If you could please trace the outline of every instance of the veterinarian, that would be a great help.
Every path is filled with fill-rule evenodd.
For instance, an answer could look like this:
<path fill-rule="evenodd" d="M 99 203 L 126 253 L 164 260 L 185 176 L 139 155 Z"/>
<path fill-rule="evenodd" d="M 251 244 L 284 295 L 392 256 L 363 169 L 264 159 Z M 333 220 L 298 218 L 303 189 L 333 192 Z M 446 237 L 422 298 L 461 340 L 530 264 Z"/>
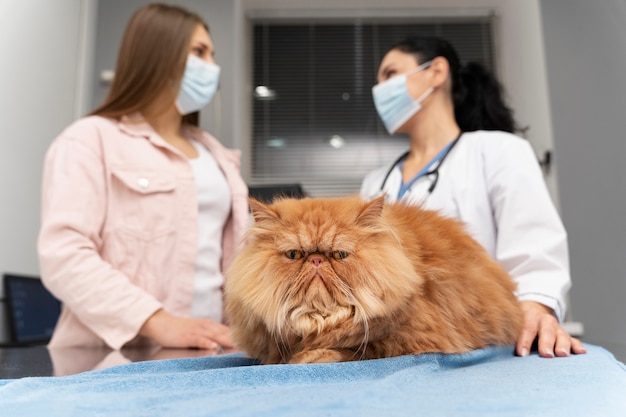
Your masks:
<path fill-rule="evenodd" d="M 539 354 L 545 358 L 586 352 L 580 341 L 570 336 L 561 326 L 566 311 L 565 298 L 571 284 L 566 231 L 548 193 L 539 164 L 529 143 L 514 133 L 520 130 L 503 99 L 503 92 L 497 80 L 478 64 L 461 65 L 457 54 L 449 42 L 436 38 L 410 37 L 390 48 L 381 62 L 377 76 L 378 84 L 373 87 L 373 99 L 379 115 L 389 133 L 404 133 L 409 135 L 409 150 L 390 166 L 381 168 L 368 174 L 362 183 L 361 196 L 368 200 L 384 193 L 388 201 L 403 201 L 410 204 L 419 204 L 464 222 L 468 232 L 508 271 L 518 284 L 518 297 L 525 313 L 525 327 L 517 342 L 516 351 L 519 356 L 527 356 L 537 336 Z"/>
<path fill-rule="evenodd" d="M 115 75 L 107 98 L 92 114 L 68 126 L 51 145 L 45 159 L 42 196 L 42 223 L 38 243 L 42 279 L 47 288 L 63 302 L 63 310 L 49 346 L 108 346 L 116 350 L 124 346 L 149 343 L 169 347 L 193 347 L 210 349 L 233 346 L 229 328 L 222 324 L 222 273 L 230 260 L 247 223 L 247 188 L 239 173 L 240 152 L 226 149 L 212 136 L 198 127 L 199 111 L 210 102 L 218 86 L 220 71 L 214 60 L 214 47 L 207 26 L 199 16 L 179 7 L 150 4 L 137 10 L 128 23 L 120 48 Z"/>

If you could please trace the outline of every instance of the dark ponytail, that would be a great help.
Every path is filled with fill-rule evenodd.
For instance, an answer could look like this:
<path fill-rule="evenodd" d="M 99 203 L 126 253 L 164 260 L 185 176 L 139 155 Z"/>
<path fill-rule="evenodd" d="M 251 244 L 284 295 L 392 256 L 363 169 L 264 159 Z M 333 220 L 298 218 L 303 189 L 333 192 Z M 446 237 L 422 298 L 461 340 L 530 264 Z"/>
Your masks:
<path fill-rule="evenodd" d="M 513 133 L 520 130 L 516 124 L 511 110 L 504 101 L 502 87 L 495 77 L 481 65 L 477 63 L 469 63 L 460 70 L 460 86 L 458 94 L 454 96 L 455 118 L 463 131 L 486 130 L 499 130 Z"/>
<path fill-rule="evenodd" d="M 503 88 L 495 77 L 480 64 L 476 63 L 469 63 L 465 66 L 462 65 L 454 48 L 445 40 L 433 37 L 409 37 L 392 46 L 389 50 L 396 50 L 415 55 L 418 65 L 438 57 L 444 57 L 449 63 L 453 99 L 456 121 L 462 131 L 491 130 L 497 130 L 509 132 L 523 132 L 514 119 L 512 110 L 505 104 Z"/>

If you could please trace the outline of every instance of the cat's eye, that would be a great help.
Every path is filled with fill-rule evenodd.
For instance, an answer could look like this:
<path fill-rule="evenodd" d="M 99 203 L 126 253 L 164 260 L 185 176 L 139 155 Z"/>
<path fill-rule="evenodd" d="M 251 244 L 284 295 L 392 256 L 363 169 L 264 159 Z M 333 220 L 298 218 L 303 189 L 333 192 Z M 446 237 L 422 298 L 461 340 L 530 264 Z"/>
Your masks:
<path fill-rule="evenodd" d="M 295 250 L 291 250 L 286 252 L 285 251 L 285 256 L 288 258 L 292 260 L 297 260 L 302 258 L 303 257 L 303 253 L 301 251 Z"/>
<path fill-rule="evenodd" d="M 334 251 L 330 253 L 331 257 L 336 260 L 341 260 L 345 259 L 348 255 L 348 253 L 344 251 Z"/>

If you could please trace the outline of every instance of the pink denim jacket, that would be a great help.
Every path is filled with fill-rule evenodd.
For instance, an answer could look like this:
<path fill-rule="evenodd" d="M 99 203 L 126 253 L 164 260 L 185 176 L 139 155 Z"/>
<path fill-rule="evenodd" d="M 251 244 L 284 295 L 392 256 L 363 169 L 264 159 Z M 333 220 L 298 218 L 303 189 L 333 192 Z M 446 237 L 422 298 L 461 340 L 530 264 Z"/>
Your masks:
<path fill-rule="evenodd" d="M 38 244 L 41 275 L 44 284 L 65 305 L 49 346 L 107 346 L 117 349 L 129 343 L 142 343 L 137 333 L 146 320 L 161 307 L 174 315 L 188 316 L 191 310 L 197 239 L 197 221 L 198 207 L 194 174 L 186 157 L 163 139 L 146 123 L 131 123 L 127 117 L 119 121 L 91 115 L 77 121 L 66 129 L 52 144 L 46 155 L 42 189 L 42 221 Z M 202 143 L 211 151 L 227 180 L 232 193 L 231 214 L 224 228 L 222 270 L 228 265 L 244 233 L 248 220 L 247 187 L 239 174 L 240 152 L 223 147 L 216 139 L 201 130 L 189 127 L 183 132 L 186 136 Z"/>

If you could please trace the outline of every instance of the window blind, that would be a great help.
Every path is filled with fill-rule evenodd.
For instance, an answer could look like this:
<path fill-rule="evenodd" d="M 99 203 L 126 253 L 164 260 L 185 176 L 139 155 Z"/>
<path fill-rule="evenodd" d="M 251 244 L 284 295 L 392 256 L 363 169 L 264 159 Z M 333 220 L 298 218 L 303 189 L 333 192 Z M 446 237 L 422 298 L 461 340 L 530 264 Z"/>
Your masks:
<path fill-rule="evenodd" d="M 388 135 L 378 117 L 372 100 L 371 89 L 375 83 L 379 63 L 390 46 L 410 34 L 438 36 L 450 41 L 457 50 L 462 62 L 477 61 L 494 71 L 494 60 L 491 21 L 488 17 L 472 17 L 467 19 L 450 18 L 416 22 L 370 21 L 357 20 L 338 23 L 320 20 L 289 22 L 256 21 L 253 26 L 253 114 L 251 155 L 252 165 L 252 185 L 299 183 L 308 195 L 315 197 L 329 197 L 357 193 L 364 176 L 372 170 L 390 163 L 408 148 L 407 137 Z"/>

